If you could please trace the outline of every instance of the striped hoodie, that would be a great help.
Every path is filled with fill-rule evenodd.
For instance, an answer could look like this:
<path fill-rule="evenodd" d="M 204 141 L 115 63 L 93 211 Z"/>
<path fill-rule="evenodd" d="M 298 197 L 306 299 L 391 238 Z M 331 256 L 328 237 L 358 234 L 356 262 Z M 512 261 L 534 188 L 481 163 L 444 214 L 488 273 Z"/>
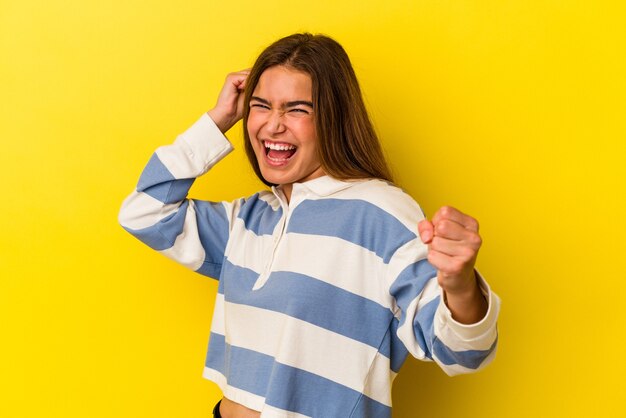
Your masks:
<path fill-rule="evenodd" d="M 206 378 L 216 383 L 227 398 L 260 412 L 262 418 L 383 418 L 391 416 L 391 384 L 408 354 L 422 360 L 434 361 L 449 375 L 476 371 L 490 362 L 495 354 L 499 300 L 480 276 L 479 285 L 490 306 L 482 321 L 468 326 L 454 321 L 442 298 L 434 267 L 427 262 L 427 249 L 418 236 L 417 225 L 424 215 L 413 199 L 397 187 L 379 180 L 340 181 L 327 176 L 294 185 L 288 204 L 280 187 L 231 202 L 212 202 L 186 198 L 192 183 L 232 150 L 232 146 L 206 113 L 171 145 L 158 147 L 143 171 L 136 188 L 122 205 L 118 220 L 126 230 L 152 248 L 195 271 L 219 280 L 204 372 Z"/>

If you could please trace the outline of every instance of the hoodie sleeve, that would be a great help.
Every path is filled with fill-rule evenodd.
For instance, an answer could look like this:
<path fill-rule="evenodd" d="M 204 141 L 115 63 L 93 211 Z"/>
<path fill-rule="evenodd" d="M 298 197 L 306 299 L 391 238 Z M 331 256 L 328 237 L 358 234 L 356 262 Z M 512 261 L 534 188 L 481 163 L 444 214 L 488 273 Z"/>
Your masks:
<path fill-rule="evenodd" d="M 233 150 L 232 146 L 208 115 L 204 114 L 199 120 L 177 138 L 173 144 L 159 147 L 150 158 L 140 177 L 136 188 L 122 203 L 118 219 L 124 229 L 149 246 L 183 265 L 202 274 L 215 278 L 219 277 L 225 249 L 233 220 L 242 201 L 226 202 L 211 202 L 187 198 L 188 192 L 196 178 L 204 174 L 223 158 Z"/>

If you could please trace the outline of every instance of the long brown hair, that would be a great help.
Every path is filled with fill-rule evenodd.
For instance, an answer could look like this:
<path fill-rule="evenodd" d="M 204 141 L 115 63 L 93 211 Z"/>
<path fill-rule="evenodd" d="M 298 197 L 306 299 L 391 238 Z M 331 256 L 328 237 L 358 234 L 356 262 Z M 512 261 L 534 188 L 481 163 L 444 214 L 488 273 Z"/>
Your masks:
<path fill-rule="evenodd" d="M 273 66 L 282 65 L 308 74 L 312 81 L 312 91 L 316 130 L 319 142 L 318 150 L 321 165 L 325 172 L 332 177 L 343 180 L 354 179 L 377 178 L 392 182 L 392 176 L 384 157 L 377 135 L 369 118 L 357 79 L 347 54 L 341 45 L 328 36 L 303 33 L 288 36 L 278 40 L 264 50 L 257 59 L 248 76 L 246 84 L 243 116 L 245 147 L 248 158 L 257 176 L 267 185 L 272 185 L 263 178 L 246 128 L 249 114 L 249 102 L 263 71 Z"/>

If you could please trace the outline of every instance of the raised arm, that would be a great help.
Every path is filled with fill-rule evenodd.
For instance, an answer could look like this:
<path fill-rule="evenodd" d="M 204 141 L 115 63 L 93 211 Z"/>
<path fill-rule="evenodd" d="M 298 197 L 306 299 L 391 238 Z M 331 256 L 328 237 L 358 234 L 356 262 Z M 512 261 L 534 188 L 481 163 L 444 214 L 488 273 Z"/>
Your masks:
<path fill-rule="evenodd" d="M 233 149 L 223 133 L 241 118 L 241 98 L 247 72 L 238 72 L 228 76 L 215 108 L 205 114 L 170 145 L 159 147 L 149 160 L 140 177 L 136 188 L 123 202 L 119 215 L 119 222 L 130 233 L 152 248 L 193 270 L 218 279 L 231 224 L 241 202 L 219 203 L 187 199 L 188 192 L 195 179 L 204 174 Z"/>

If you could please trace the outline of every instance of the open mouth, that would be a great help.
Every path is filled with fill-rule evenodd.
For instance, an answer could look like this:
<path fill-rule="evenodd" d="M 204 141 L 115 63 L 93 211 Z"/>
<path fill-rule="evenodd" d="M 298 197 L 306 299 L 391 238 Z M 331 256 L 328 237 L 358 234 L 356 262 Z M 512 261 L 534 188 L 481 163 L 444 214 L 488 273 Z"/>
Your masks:
<path fill-rule="evenodd" d="M 297 151 L 297 147 L 291 144 L 286 143 L 282 142 L 274 142 L 265 140 L 267 141 L 263 141 L 267 158 L 272 162 L 277 164 L 284 163 L 290 160 Z"/>

